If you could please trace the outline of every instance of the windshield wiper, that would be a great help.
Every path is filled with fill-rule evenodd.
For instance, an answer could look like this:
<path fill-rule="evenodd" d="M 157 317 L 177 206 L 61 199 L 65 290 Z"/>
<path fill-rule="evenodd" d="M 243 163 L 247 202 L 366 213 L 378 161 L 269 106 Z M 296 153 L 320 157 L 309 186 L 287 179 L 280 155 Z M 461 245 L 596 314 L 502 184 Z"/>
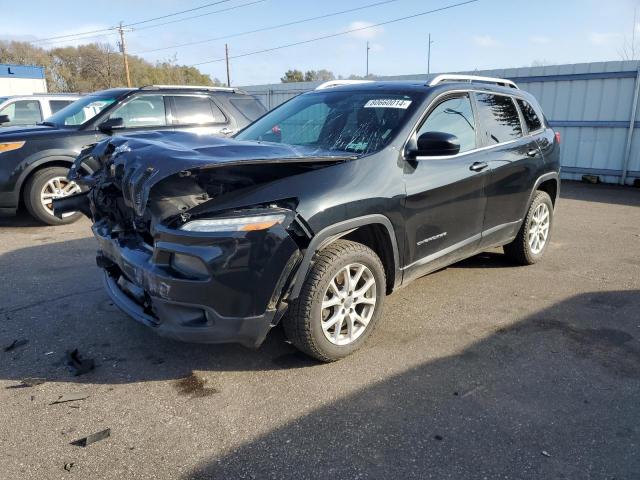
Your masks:
<path fill-rule="evenodd" d="M 38 122 L 37 125 L 48 126 L 52 127 L 56 127 L 57 125 L 55 123 L 47 121 L 42 121 L 44 122 Z"/>

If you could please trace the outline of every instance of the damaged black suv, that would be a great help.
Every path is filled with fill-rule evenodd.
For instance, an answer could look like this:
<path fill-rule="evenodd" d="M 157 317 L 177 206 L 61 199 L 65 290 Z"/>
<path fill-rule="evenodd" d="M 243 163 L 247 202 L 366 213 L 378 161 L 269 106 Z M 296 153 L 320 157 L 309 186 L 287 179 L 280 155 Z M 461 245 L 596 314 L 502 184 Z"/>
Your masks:
<path fill-rule="evenodd" d="M 55 214 L 78 210 L 93 218 L 93 231 L 99 243 L 98 264 L 103 270 L 108 294 L 123 311 L 162 335 L 190 342 L 238 342 L 248 346 L 260 346 L 270 329 L 281 321 L 291 343 L 311 356 L 327 362 L 341 358 L 363 345 L 381 315 L 385 295 L 415 278 L 492 247 L 503 246 L 506 254 L 520 264 L 535 264 L 548 246 L 559 185 L 559 136 L 550 129 L 536 100 L 508 80 L 466 76 L 444 75 L 425 82 L 335 82 L 299 96 L 268 113 L 230 139 L 175 132 L 154 132 L 111 138 L 81 153 L 69 175 L 89 188 L 87 192 L 55 201 Z M 97 161 L 102 167 L 90 176 L 78 178 L 83 161 Z"/>

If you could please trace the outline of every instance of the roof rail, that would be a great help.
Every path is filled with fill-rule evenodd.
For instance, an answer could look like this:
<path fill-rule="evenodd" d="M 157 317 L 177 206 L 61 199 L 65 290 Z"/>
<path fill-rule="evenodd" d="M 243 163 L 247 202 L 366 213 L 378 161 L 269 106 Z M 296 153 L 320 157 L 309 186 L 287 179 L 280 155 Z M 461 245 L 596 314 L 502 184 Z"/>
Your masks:
<path fill-rule="evenodd" d="M 322 83 L 314 89 L 316 90 L 321 90 L 338 86 L 347 85 L 358 84 L 369 83 L 374 82 L 371 80 L 333 80 Z"/>
<path fill-rule="evenodd" d="M 238 90 L 236 88 L 230 87 L 209 86 L 191 85 L 148 85 L 140 88 L 142 90 L 165 89 L 183 89 L 200 90 L 219 91 L 223 91 L 234 92 Z"/>
<path fill-rule="evenodd" d="M 507 79 L 471 75 L 453 74 L 443 74 L 437 76 L 430 81 L 428 85 L 430 86 L 434 86 L 447 81 L 460 82 L 467 82 L 490 83 L 512 88 L 519 89 L 515 82 Z"/>

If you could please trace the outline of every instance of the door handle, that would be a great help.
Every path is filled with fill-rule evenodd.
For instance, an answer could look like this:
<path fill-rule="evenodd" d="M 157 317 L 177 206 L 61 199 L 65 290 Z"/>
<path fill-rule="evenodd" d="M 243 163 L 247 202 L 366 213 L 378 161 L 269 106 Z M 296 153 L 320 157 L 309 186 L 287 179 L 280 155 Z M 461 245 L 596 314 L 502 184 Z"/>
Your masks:
<path fill-rule="evenodd" d="M 233 129 L 227 127 L 223 127 L 219 132 L 220 133 L 223 135 L 229 135 L 235 132 L 234 131 Z"/>
<path fill-rule="evenodd" d="M 487 168 L 488 167 L 488 163 L 486 162 L 475 162 L 468 168 L 471 170 L 477 172 L 481 171 Z"/>
<path fill-rule="evenodd" d="M 532 157 L 534 157 L 538 155 L 538 150 L 536 149 L 532 149 L 527 152 L 527 156 Z"/>

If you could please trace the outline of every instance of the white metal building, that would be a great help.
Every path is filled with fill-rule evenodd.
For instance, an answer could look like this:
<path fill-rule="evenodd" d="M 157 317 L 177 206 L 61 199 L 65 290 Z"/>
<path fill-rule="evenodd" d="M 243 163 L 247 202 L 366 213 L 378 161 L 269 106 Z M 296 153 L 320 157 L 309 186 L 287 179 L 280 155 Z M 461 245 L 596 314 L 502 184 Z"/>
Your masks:
<path fill-rule="evenodd" d="M 603 182 L 631 184 L 636 179 L 640 179 L 640 134 L 635 134 L 640 127 L 640 61 L 614 61 L 605 62 L 518 68 L 468 72 L 463 73 L 505 78 L 515 81 L 521 88 L 534 94 L 540 102 L 551 126 L 561 132 L 562 138 L 561 152 L 562 178 L 578 180 L 583 174 L 598 175 Z M 258 97 L 270 109 L 299 94 L 314 88 L 321 82 L 302 82 L 247 86 L 243 89 Z M 422 74 L 379 77 L 380 80 L 428 80 L 430 76 Z"/>
<path fill-rule="evenodd" d="M 47 89 L 45 77 L 44 67 L 3 64 L 0 64 L 0 97 L 15 95 L 26 95 L 38 93 L 46 93 Z"/>

